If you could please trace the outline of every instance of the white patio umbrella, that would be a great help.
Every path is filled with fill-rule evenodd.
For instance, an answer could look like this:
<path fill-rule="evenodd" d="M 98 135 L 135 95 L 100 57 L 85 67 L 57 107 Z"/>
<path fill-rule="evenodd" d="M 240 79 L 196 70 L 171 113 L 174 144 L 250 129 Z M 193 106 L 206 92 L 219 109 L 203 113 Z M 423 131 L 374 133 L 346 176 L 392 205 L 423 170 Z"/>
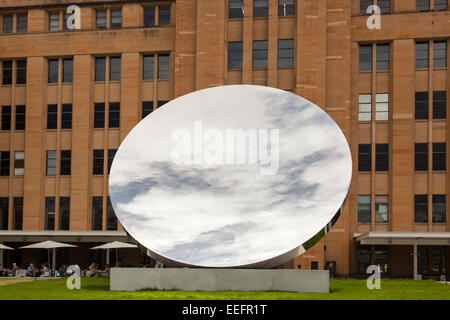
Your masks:
<path fill-rule="evenodd" d="M 56 249 L 59 248 L 73 247 L 77 247 L 78 246 L 74 245 L 63 243 L 52 241 L 44 241 L 42 242 L 37 243 L 30 245 L 20 247 L 20 249 L 48 249 L 48 257 L 49 267 L 50 265 L 50 249 L 53 249 L 53 256 L 52 271 L 54 271 L 56 267 Z"/>
<path fill-rule="evenodd" d="M 91 248 L 89 248 L 94 250 L 101 249 L 105 249 L 107 254 L 106 259 L 106 263 L 109 264 L 109 250 L 112 249 L 116 249 L 116 268 L 118 265 L 118 249 L 123 248 L 137 248 L 137 246 L 133 244 L 121 242 L 119 241 L 115 241 L 108 243 Z"/>
<path fill-rule="evenodd" d="M 3 250 L 15 250 L 12 248 L 7 246 L 0 243 L 0 265 L 3 265 Z"/>

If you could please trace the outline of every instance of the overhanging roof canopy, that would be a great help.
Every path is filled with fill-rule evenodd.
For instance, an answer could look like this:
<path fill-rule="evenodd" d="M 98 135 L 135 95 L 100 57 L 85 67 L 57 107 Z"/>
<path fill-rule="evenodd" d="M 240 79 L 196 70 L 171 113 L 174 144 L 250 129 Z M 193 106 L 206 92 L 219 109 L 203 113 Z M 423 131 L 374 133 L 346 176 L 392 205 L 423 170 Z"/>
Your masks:
<path fill-rule="evenodd" d="M 450 232 L 367 232 L 369 233 L 358 234 L 354 234 L 355 240 L 361 244 L 366 245 L 450 245 Z"/>
<path fill-rule="evenodd" d="M 128 237 L 125 231 L 120 231 L 23 231 L 9 230 L 7 231 L 0 231 L 0 242 L 37 242 L 49 240 L 65 242 L 104 242 L 119 241 L 128 242 Z"/>

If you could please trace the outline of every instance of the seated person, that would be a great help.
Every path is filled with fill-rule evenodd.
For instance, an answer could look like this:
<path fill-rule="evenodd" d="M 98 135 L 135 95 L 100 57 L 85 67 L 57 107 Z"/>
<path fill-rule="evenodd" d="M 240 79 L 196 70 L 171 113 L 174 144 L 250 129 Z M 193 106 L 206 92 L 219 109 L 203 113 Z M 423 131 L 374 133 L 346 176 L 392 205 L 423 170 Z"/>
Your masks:
<path fill-rule="evenodd" d="M 110 275 L 110 266 L 107 264 L 105 264 L 105 269 L 103 271 L 104 274 L 109 277 Z"/>
<path fill-rule="evenodd" d="M 49 269 L 46 265 L 44 265 L 41 270 L 41 273 L 40 277 L 48 277 L 50 276 Z"/>
<path fill-rule="evenodd" d="M 97 264 L 93 263 L 89 266 L 88 272 L 87 270 L 86 275 L 86 276 L 90 277 L 92 276 L 96 276 L 97 272 Z"/>
<path fill-rule="evenodd" d="M 62 277 L 66 276 L 66 267 L 65 265 L 61 265 L 57 272 L 58 272 L 58 277 Z"/>
<path fill-rule="evenodd" d="M 26 273 L 26 277 L 35 277 L 36 273 L 35 267 L 33 263 L 30 263 L 30 264 L 27 269 Z"/>
<path fill-rule="evenodd" d="M 16 263 L 13 263 L 12 268 L 10 271 L 10 276 L 12 277 L 16 277 L 17 273 L 17 272 L 19 269 Z"/>

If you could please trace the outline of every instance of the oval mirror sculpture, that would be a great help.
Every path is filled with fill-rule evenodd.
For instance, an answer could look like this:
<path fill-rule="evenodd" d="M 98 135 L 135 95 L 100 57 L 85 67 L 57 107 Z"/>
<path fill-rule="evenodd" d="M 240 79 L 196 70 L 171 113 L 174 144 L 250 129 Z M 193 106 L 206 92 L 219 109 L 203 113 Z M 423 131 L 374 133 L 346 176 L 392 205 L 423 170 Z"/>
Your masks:
<path fill-rule="evenodd" d="M 202 90 L 179 97 L 153 112 L 136 125 L 122 143 L 115 156 L 109 177 L 110 195 L 115 213 L 126 231 L 155 259 L 171 266 L 271 268 L 288 261 L 301 254 L 323 237 L 336 220 L 349 188 L 352 171 L 351 155 L 347 141 L 337 124 L 321 109 L 312 103 L 292 93 L 268 87 L 248 85 L 231 85 Z"/>

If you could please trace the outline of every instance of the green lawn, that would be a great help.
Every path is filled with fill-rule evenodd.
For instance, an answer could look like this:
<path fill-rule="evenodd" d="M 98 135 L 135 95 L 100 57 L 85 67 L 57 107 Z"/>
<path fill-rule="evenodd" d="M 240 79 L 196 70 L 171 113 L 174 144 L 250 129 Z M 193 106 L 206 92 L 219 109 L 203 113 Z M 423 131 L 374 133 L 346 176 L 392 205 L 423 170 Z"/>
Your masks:
<path fill-rule="evenodd" d="M 367 289 L 365 280 L 345 279 L 331 279 L 330 285 L 331 293 L 325 294 L 292 293 L 284 292 L 238 292 L 234 291 L 220 292 L 169 291 L 109 292 L 109 278 L 81 278 L 81 290 L 68 290 L 66 286 L 66 279 L 33 280 L 24 282 L 20 279 L 12 281 L 8 279 L 0 279 L 0 300 L 13 299 L 23 300 L 28 299 L 62 299 L 66 300 L 89 299 L 148 299 L 165 300 L 186 299 L 190 300 L 229 299 L 243 300 L 254 299 L 268 300 L 277 299 L 288 300 L 347 299 L 385 299 L 390 300 L 413 299 L 439 299 L 450 300 L 450 284 L 442 284 L 432 280 L 416 281 L 412 280 L 382 279 L 380 290 L 371 290 Z"/>

